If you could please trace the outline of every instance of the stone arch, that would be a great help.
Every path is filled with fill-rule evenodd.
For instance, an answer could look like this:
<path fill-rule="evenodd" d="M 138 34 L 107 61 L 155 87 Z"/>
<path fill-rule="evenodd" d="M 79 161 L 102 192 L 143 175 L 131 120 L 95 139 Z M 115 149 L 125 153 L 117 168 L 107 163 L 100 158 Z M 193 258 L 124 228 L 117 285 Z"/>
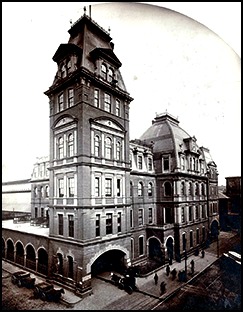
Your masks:
<path fill-rule="evenodd" d="M 168 260 L 169 258 L 169 263 L 172 264 L 172 260 L 174 257 L 174 238 L 172 236 L 168 236 L 166 239 L 165 244 L 167 252 Z"/>
<path fill-rule="evenodd" d="M 129 252 L 127 249 L 119 245 L 109 245 L 103 249 L 98 251 L 90 260 L 86 267 L 86 271 L 88 275 L 89 274 L 91 273 L 91 267 L 99 257 L 100 257 L 107 252 L 115 250 L 121 251 L 124 255 L 124 259 L 125 259 L 128 265 L 130 265 Z"/>
<path fill-rule="evenodd" d="M 15 245 L 16 255 L 15 262 L 19 264 L 24 266 L 24 246 L 22 242 L 18 240 Z"/>
<path fill-rule="evenodd" d="M 8 238 L 6 244 L 7 247 L 6 256 L 7 259 L 14 262 L 14 243 L 12 239 L 10 238 Z"/>
<path fill-rule="evenodd" d="M 148 250 L 149 258 L 150 258 L 159 262 L 162 262 L 163 260 L 163 254 L 161 248 L 161 241 L 155 236 L 151 236 L 148 240 Z"/>
<path fill-rule="evenodd" d="M 26 253 L 26 267 L 27 267 L 35 271 L 36 271 L 36 253 L 34 248 L 32 244 L 28 243 L 30 244 L 26 245 L 25 249 Z"/>
<path fill-rule="evenodd" d="M 38 258 L 37 269 L 38 272 L 43 274 L 46 275 L 48 274 L 48 254 L 45 248 L 43 247 L 39 247 L 37 251 Z"/>
<path fill-rule="evenodd" d="M 219 223 L 217 219 L 215 219 L 213 220 L 212 221 L 210 225 L 211 233 L 212 238 L 216 238 L 219 234 Z"/>

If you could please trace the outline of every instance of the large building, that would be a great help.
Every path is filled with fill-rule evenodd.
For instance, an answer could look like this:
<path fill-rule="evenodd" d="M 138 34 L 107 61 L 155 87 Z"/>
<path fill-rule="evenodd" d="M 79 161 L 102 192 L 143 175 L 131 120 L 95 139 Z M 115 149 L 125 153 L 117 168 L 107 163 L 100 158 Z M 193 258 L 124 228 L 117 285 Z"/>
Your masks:
<path fill-rule="evenodd" d="M 2 242 L 2 257 L 28 268 L 75 289 L 83 295 L 92 291 L 91 285 L 92 275 L 105 270 L 122 270 L 127 267 L 142 265 L 152 258 L 161 265 L 173 261 L 180 261 L 186 251 L 192 252 L 205 244 L 209 237 L 217 236 L 219 227 L 217 186 L 218 180 L 217 168 L 207 148 L 198 146 L 196 139 L 180 128 L 179 121 L 168 113 L 157 115 L 150 126 L 139 139 L 129 141 L 129 106 L 133 99 L 126 90 L 120 71 L 121 63 L 114 51 L 114 45 L 109 34 L 85 14 L 69 30 L 70 37 L 68 42 L 59 46 L 53 57 L 57 65 L 57 70 L 53 83 L 45 93 L 49 97 L 50 113 L 50 151 L 49 158 L 40 160 L 35 166 L 31 180 L 31 218 L 48 217 L 48 228 L 31 224 L 15 227 L 10 221 L 3 223 Z"/>

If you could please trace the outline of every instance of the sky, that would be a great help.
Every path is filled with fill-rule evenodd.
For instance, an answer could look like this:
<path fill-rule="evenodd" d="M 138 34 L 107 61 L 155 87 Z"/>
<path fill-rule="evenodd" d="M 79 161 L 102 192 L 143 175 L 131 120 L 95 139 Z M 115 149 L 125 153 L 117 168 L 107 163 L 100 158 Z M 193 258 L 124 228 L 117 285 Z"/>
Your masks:
<path fill-rule="evenodd" d="M 67 43 L 69 38 L 70 21 L 75 22 L 83 15 L 83 8 L 86 4 L 88 15 L 91 4 L 91 18 L 107 31 L 110 27 L 110 35 L 115 46 L 114 51 L 122 64 L 120 70 L 127 89 L 133 99 L 130 105 L 130 139 L 138 138 L 150 127 L 155 116 L 166 111 L 179 119 L 181 127 L 191 135 L 196 137 L 198 145 L 209 148 L 212 157 L 217 165 L 219 174 L 219 185 L 225 185 L 225 176 L 241 176 L 241 100 L 240 95 L 241 65 L 241 2 L 149 2 L 145 3 L 131 2 L 2 2 L 2 182 L 30 178 L 36 157 L 49 155 L 49 106 L 48 97 L 43 94 L 52 84 L 57 68 L 52 58 L 61 43 Z"/>

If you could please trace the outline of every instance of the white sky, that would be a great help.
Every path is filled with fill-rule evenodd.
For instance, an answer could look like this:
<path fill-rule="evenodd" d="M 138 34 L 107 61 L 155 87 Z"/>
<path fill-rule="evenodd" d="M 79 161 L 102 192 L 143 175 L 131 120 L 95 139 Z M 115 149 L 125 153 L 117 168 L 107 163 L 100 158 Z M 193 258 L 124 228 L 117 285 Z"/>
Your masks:
<path fill-rule="evenodd" d="M 92 4 L 91 11 L 91 18 L 105 29 L 111 28 L 111 36 L 115 45 L 114 52 L 122 63 L 121 71 L 127 90 L 134 99 L 130 106 L 130 139 L 139 138 L 151 124 L 156 112 L 161 113 L 167 111 L 179 119 L 181 127 L 191 135 L 196 135 L 198 145 L 208 147 L 212 156 L 218 167 L 219 175 L 219 185 L 225 184 L 225 176 L 241 176 L 241 111 L 240 86 L 241 72 L 240 65 L 241 49 L 241 2 L 149 2 L 149 5 L 121 2 L 98 4 L 93 2 L 2 2 L 2 9 L 2 116 L 2 181 L 30 178 L 35 158 L 49 154 L 49 109 L 48 98 L 43 93 L 51 86 L 57 69 L 52 57 L 61 43 L 67 43 L 69 38 L 70 18 L 74 23 L 83 13 L 83 6 L 87 5 L 86 14 L 90 14 L 88 4 Z"/>

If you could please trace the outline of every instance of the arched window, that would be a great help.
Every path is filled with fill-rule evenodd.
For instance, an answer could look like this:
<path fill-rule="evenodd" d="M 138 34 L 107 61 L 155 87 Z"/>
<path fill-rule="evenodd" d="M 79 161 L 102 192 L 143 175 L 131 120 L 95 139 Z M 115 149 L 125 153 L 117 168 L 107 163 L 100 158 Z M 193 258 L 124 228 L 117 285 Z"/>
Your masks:
<path fill-rule="evenodd" d="M 107 80 L 107 68 L 105 64 L 102 64 L 101 67 L 101 75 L 104 80 Z"/>
<path fill-rule="evenodd" d="M 188 195 L 192 196 L 193 194 L 192 184 L 193 183 L 189 182 L 188 193 Z"/>
<path fill-rule="evenodd" d="M 172 194 L 172 190 L 171 183 L 169 182 L 165 182 L 164 185 L 164 196 L 171 196 Z"/>
<path fill-rule="evenodd" d="M 118 141 L 116 144 L 116 158 L 117 160 L 121 160 L 121 143 Z"/>
<path fill-rule="evenodd" d="M 38 190 L 36 186 L 34 189 L 34 197 L 38 197 Z"/>
<path fill-rule="evenodd" d="M 44 187 L 41 187 L 40 192 L 41 190 L 41 197 L 44 198 Z"/>
<path fill-rule="evenodd" d="M 148 196 L 152 196 L 152 192 L 153 194 L 152 189 L 152 184 L 150 181 L 148 184 Z"/>
<path fill-rule="evenodd" d="M 185 195 L 185 183 L 183 182 L 181 182 L 181 195 Z"/>
<path fill-rule="evenodd" d="M 68 277 L 72 279 L 73 279 L 74 272 L 73 263 L 73 258 L 71 256 L 67 256 L 68 260 Z"/>
<path fill-rule="evenodd" d="M 195 195 L 198 196 L 199 196 L 199 186 L 197 182 L 195 185 Z"/>
<path fill-rule="evenodd" d="M 73 135 L 72 133 L 68 135 L 68 156 L 71 157 L 74 155 L 74 140 Z"/>
<path fill-rule="evenodd" d="M 47 197 L 49 197 L 49 186 L 46 186 L 45 190 L 46 196 Z"/>
<path fill-rule="evenodd" d="M 143 186 L 142 182 L 139 182 L 138 185 L 138 196 L 142 196 L 143 194 Z"/>
<path fill-rule="evenodd" d="M 181 170 L 185 170 L 185 158 L 183 157 L 181 157 Z"/>
<path fill-rule="evenodd" d="M 100 138 L 97 134 L 94 139 L 94 153 L 96 157 L 99 157 L 100 155 Z"/>
<path fill-rule="evenodd" d="M 105 156 L 107 159 L 111 159 L 112 151 L 112 141 L 110 137 L 107 137 L 105 141 Z"/>
<path fill-rule="evenodd" d="M 133 196 L 133 185 L 131 181 L 130 182 L 130 196 Z"/>
<path fill-rule="evenodd" d="M 203 195 L 204 197 L 205 193 L 205 187 L 203 183 L 201 185 L 201 195 Z"/>
<path fill-rule="evenodd" d="M 63 139 L 61 136 L 58 140 L 58 158 L 61 159 L 64 157 L 64 148 Z"/>

